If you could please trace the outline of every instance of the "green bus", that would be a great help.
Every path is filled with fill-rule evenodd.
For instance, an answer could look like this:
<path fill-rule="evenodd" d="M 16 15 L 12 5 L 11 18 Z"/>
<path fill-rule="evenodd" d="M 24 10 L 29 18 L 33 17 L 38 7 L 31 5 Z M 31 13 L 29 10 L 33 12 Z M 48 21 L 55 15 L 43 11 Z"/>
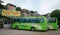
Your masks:
<path fill-rule="evenodd" d="M 48 19 L 48 29 L 53 30 L 57 30 L 58 28 L 57 22 L 58 24 L 57 18 L 53 17 L 52 19 L 52 17 Z"/>
<path fill-rule="evenodd" d="M 32 30 L 32 31 L 37 30 L 46 31 L 47 29 L 47 24 L 46 17 L 42 16 L 40 17 L 20 17 L 19 19 L 15 19 L 14 23 L 12 24 L 12 28 L 19 29 L 21 29 Z"/>

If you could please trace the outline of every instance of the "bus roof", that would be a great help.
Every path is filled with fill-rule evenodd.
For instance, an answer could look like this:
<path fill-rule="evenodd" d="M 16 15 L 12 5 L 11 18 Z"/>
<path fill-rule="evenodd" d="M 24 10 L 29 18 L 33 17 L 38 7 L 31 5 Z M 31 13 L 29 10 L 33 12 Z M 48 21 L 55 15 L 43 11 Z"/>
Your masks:
<path fill-rule="evenodd" d="M 33 16 L 25 16 L 27 17 L 22 17 L 16 18 L 14 19 L 26 18 L 44 18 L 44 16 L 37 16 L 39 17 Z"/>

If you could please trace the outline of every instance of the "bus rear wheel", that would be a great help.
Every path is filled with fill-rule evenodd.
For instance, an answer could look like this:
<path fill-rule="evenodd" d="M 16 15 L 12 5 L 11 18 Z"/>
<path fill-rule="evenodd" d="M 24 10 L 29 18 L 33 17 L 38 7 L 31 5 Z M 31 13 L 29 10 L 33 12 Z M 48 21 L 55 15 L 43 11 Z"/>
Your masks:
<path fill-rule="evenodd" d="M 18 30 L 18 26 L 16 26 L 17 31 Z"/>
<path fill-rule="evenodd" d="M 35 31 L 35 28 L 33 27 L 32 26 L 31 31 Z"/>

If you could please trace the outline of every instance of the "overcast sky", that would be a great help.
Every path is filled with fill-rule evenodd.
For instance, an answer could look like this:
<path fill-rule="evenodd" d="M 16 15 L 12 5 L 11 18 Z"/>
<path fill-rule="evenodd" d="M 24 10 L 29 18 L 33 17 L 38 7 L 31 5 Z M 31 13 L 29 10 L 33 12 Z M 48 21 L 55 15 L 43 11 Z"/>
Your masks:
<path fill-rule="evenodd" d="M 42 14 L 52 13 L 50 12 L 56 9 L 60 9 L 60 0 L 1 0 L 5 2 L 2 4 L 7 5 L 5 4 L 10 3 L 16 5 L 17 7 L 21 7 L 23 9 L 24 8 L 29 10 L 38 11 L 39 14 L 44 15 Z"/>

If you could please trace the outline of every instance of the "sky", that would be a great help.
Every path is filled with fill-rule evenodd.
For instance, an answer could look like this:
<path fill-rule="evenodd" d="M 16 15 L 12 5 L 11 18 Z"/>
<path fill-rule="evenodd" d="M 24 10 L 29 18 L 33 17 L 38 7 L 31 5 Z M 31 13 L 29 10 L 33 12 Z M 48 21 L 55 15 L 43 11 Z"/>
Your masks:
<path fill-rule="evenodd" d="M 42 15 L 49 13 L 50 13 L 54 10 L 56 9 L 60 9 L 60 0 L 1 0 L 5 2 L 1 4 L 6 5 L 8 3 L 10 3 L 16 5 L 18 7 L 22 7 L 20 8 L 24 9 L 22 8 L 27 9 L 31 11 L 32 9 L 34 11 L 38 11 L 39 14 Z"/>

